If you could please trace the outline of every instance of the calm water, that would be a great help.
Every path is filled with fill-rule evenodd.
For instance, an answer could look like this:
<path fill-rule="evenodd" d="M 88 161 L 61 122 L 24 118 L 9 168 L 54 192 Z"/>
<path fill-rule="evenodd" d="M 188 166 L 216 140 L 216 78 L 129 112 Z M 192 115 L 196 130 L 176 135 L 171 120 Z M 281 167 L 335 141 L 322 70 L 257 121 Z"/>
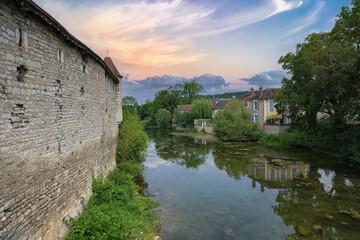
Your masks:
<path fill-rule="evenodd" d="M 148 184 L 148 191 L 160 204 L 161 231 L 160 236 L 163 240 L 186 239 L 360 239 L 360 177 L 356 170 L 339 165 L 334 161 L 324 156 L 297 150 L 282 151 L 266 148 L 258 144 L 218 142 L 210 139 L 197 139 L 186 137 L 172 136 L 165 132 L 150 131 L 149 135 L 152 141 L 148 149 L 145 164 L 145 179 Z"/>

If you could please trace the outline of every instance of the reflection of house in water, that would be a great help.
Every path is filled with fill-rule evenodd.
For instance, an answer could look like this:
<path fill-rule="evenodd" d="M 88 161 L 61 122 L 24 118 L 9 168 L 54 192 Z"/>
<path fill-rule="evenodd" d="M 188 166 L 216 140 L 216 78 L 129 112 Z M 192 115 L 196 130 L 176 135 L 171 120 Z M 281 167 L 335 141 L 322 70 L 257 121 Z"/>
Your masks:
<path fill-rule="evenodd" d="M 261 191 L 264 191 L 264 186 L 270 189 L 277 188 L 288 188 L 291 180 L 297 177 L 301 177 L 308 178 L 308 165 L 302 162 L 296 161 L 287 161 L 280 159 L 262 159 L 251 163 L 248 169 L 248 176 L 253 180 L 252 184 L 255 189 L 257 181 L 261 186 Z"/>

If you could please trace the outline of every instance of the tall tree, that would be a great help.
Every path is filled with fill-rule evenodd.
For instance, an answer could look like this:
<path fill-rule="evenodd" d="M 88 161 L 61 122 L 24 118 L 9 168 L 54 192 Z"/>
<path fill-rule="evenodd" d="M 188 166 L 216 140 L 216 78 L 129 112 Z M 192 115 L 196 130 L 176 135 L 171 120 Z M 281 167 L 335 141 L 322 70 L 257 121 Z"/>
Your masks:
<path fill-rule="evenodd" d="M 211 110 L 211 106 L 208 100 L 206 99 L 197 99 L 192 103 L 192 107 L 191 111 L 195 117 L 204 119 L 207 118 L 211 118 L 211 114 L 212 114 Z"/>
<path fill-rule="evenodd" d="M 352 4 L 352 8 L 344 7 L 339 15 L 334 28 L 330 33 L 317 33 L 311 34 L 305 39 L 305 43 L 298 44 L 295 53 L 289 53 L 285 56 L 280 58 L 279 63 L 281 63 L 284 69 L 289 71 L 291 78 L 284 78 L 282 84 L 282 89 L 276 99 L 279 103 L 277 108 L 285 110 L 284 105 L 289 110 L 293 119 L 302 119 L 308 129 L 316 126 L 316 116 L 318 112 L 324 113 L 328 115 L 332 121 L 334 128 L 338 129 L 347 122 L 352 119 L 359 117 L 353 107 L 358 105 L 360 84 L 360 54 L 359 49 L 360 33 L 359 29 L 360 19 L 360 0 L 353 0 Z"/>
<path fill-rule="evenodd" d="M 188 99 L 193 100 L 197 94 L 198 94 L 204 91 L 204 87 L 201 85 L 195 82 L 195 80 L 192 80 L 194 81 L 184 83 L 183 91 L 184 97 L 185 98 L 190 98 Z"/>

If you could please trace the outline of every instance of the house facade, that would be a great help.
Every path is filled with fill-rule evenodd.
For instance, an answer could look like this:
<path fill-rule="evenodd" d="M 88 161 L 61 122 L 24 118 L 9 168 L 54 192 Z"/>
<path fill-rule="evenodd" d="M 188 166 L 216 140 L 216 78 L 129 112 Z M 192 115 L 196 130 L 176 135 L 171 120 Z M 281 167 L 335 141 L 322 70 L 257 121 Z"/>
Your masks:
<path fill-rule="evenodd" d="M 278 127 L 290 123 L 290 119 L 288 119 L 286 115 L 279 116 L 279 115 L 275 107 L 275 103 L 272 97 L 280 92 L 280 88 L 269 88 L 264 90 L 260 85 L 259 91 L 255 95 L 253 87 L 251 90 L 250 96 L 247 100 L 247 104 L 250 117 L 250 120 L 255 123 L 258 123 L 259 129 L 267 133 L 278 133 L 286 131 L 287 127 Z"/>

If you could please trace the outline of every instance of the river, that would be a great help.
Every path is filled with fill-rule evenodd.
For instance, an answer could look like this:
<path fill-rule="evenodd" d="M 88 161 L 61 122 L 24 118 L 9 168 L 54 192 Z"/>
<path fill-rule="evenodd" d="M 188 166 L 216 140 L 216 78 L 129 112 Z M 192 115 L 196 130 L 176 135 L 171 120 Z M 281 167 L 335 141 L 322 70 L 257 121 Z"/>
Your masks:
<path fill-rule="evenodd" d="M 161 204 L 158 211 L 161 221 L 161 230 L 159 234 L 163 240 L 209 239 L 360 239 L 360 178 L 358 170 L 341 165 L 334 160 L 326 156 L 300 150 L 281 150 L 268 148 L 256 143 L 229 143 L 217 141 L 211 138 L 196 138 L 171 135 L 167 132 L 149 131 L 150 143 L 145 158 L 145 180 L 148 185 L 148 194 Z"/>

